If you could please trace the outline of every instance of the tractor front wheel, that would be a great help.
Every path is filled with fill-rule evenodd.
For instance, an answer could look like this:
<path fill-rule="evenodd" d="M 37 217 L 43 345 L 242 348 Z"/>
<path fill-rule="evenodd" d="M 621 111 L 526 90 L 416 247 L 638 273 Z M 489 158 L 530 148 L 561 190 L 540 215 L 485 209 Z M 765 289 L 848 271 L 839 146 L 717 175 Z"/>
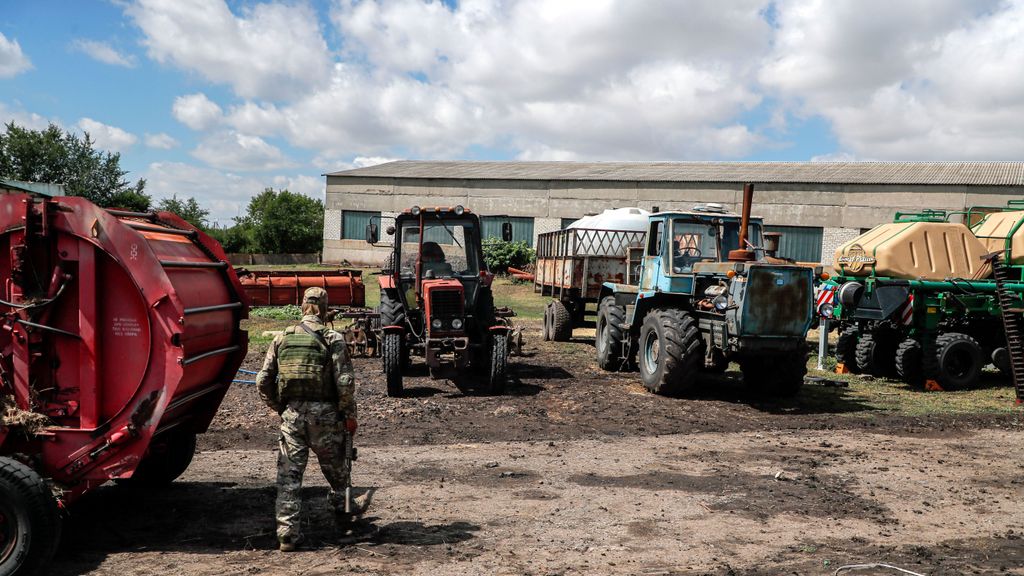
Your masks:
<path fill-rule="evenodd" d="M 487 379 L 487 392 L 490 394 L 500 394 L 504 392 L 507 374 L 508 350 L 508 335 L 504 333 L 491 333 L 489 340 L 489 357 Z"/>
<path fill-rule="evenodd" d="M 598 364 L 603 370 L 612 371 L 620 369 L 624 363 L 621 357 L 622 353 L 624 336 L 622 326 L 625 320 L 625 311 L 624 307 L 617 305 L 613 296 L 608 296 L 600 301 L 596 329 L 596 340 L 595 344 L 597 352 Z"/>
<path fill-rule="evenodd" d="M 402 369 L 403 367 L 402 334 L 398 333 L 385 333 L 383 340 L 382 351 L 383 367 L 386 379 L 387 394 L 391 397 L 398 397 L 402 395 L 403 391 L 403 380 Z"/>
<path fill-rule="evenodd" d="M 703 360 L 702 353 L 702 342 L 695 319 L 685 311 L 677 309 L 656 309 L 647 314 L 642 325 L 639 343 L 639 365 L 642 382 L 648 389 L 657 394 L 682 394 L 695 387 L 698 373 Z"/>
<path fill-rule="evenodd" d="M 0 576 L 27 576 L 39 573 L 41 569 L 52 557 L 59 543 L 61 523 L 57 503 L 48 485 L 34 470 L 18 461 L 0 456 Z"/>

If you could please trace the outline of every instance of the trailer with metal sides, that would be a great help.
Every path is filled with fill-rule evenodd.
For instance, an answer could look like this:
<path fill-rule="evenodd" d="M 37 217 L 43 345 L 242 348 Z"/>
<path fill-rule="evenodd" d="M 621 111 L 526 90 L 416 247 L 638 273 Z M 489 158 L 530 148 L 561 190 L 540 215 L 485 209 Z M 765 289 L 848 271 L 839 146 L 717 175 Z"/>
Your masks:
<path fill-rule="evenodd" d="M 0 196 L 0 507 L 0 575 L 37 573 L 56 550 L 61 525 L 60 509 L 108 481 L 117 480 L 147 486 L 171 482 L 187 468 L 195 451 L 196 435 L 207 429 L 246 353 L 248 340 L 239 323 L 248 314 L 248 301 L 219 243 L 171 213 L 106 210 L 76 197 L 34 198 L 27 195 Z"/>
<path fill-rule="evenodd" d="M 642 261 L 643 246 L 648 212 L 636 209 L 622 209 L 608 212 L 635 211 L 639 218 L 639 227 L 619 217 L 602 221 L 593 218 L 580 221 L 566 229 L 542 234 L 538 238 L 536 268 L 534 275 L 534 292 L 553 298 L 545 308 L 543 331 L 544 340 L 567 341 L 571 338 L 573 329 L 584 324 L 587 304 L 596 306 L 600 299 L 602 287 L 606 282 L 634 285 L 639 281 L 639 268 Z M 613 229 L 584 227 L 589 226 L 617 225 L 621 228 Z"/>

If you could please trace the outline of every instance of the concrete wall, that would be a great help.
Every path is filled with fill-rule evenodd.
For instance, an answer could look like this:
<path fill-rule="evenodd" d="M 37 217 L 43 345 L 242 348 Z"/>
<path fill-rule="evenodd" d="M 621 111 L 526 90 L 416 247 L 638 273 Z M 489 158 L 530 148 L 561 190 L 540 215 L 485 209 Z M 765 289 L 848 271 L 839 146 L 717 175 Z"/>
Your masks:
<path fill-rule="evenodd" d="M 533 216 L 535 235 L 559 228 L 561 218 L 575 218 L 613 208 L 634 206 L 646 209 L 687 210 L 699 203 L 717 202 L 739 212 L 743 183 L 614 182 L 610 181 L 578 182 L 552 181 L 360 178 L 339 176 L 327 176 L 327 214 L 343 210 L 368 210 L 394 213 L 412 206 L 445 206 L 461 204 L 481 215 Z M 822 258 L 829 262 L 836 246 L 859 234 L 859 230 L 890 221 L 895 211 L 918 211 L 924 208 L 961 210 L 970 205 L 1005 205 L 1007 200 L 1024 197 L 1024 187 L 776 184 L 758 184 L 755 190 L 753 214 L 764 218 L 766 223 L 784 226 L 812 226 L 824 228 Z M 387 251 L 385 245 L 369 252 L 364 241 L 340 241 L 340 230 L 325 225 L 323 261 L 378 265 Z"/>

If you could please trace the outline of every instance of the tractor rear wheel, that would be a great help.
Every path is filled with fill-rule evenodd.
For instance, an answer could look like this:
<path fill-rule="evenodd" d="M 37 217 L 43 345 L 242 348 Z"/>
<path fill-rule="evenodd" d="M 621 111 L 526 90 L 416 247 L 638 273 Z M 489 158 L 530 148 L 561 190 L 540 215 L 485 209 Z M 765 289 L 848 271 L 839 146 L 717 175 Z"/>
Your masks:
<path fill-rule="evenodd" d="M 400 397 L 403 393 L 403 377 L 402 372 L 403 366 L 402 335 L 399 333 L 384 333 L 382 349 L 383 369 L 385 374 L 387 393 L 389 397 Z"/>
<path fill-rule="evenodd" d="M 550 313 L 551 321 L 549 330 L 550 330 L 551 339 L 555 341 L 564 342 L 571 340 L 573 328 L 572 315 L 565 303 L 559 300 L 553 300 L 550 305 Z"/>
<path fill-rule="evenodd" d="M 981 348 L 977 341 L 965 334 L 952 332 L 939 335 L 936 341 L 936 356 L 938 364 L 938 381 L 943 389 L 960 389 L 972 387 L 978 383 L 984 362 Z"/>
<path fill-rule="evenodd" d="M 500 394 L 504 392 L 506 382 L 507 370 L 508 348 L 508 335 L 504 333 L 491 333 L 489 340 L 489 351 L 487 381 L 487 392 L 490 394 Z"/>
<path fill-rule="evenodd" d="M 639 343 L 639 360 L 641 379 L 646 388 L 657 394 L 679 394 L 689 391 L 695 386 L 699 369 L 703 362 L 702 351 L 702 342 L 695 319 L 685 311 L 677 309 L 656 309 L 647 314 L 642 325 Z"/>
<path fill-rule="evenodd" d="M 858 327 L 854 324 L 843 329 L 839 334 L 835 352 L 838 363 L 842 363 L 852 373 L 860 373 L 860 369 L 857 364 L 857 343 L 860 335 Z"/>
<path fill-rule="evenodd" d="M 624 307 L 617 305 L 613 296 L 607 296 L 600 302 L 596 327 L 596 348 L 599 367 L 607 371 L 615 371 L 621 368 L 624 363 L 621 357 L 622 353 L 624 336 L 622 328 L 625 318 L 625 311 Z"/>
<path fill-rule="evenodd" d="M 897 345 L 894 332 L 890 329 L 883 327 L 877 327 L 872 330 L 861 334 L 856 343 L 855 350 L 856 364 L 860 372 L 877 377 L 890 376 L 895 370 L 895 357 Z"/>
<path fill-rule="evenodd" d="M 196 448 L 196 434 L 188 432 L 182 433 L 168 433 L 165 438 L 158 437 L 154 438 L 143 458 L 130 479 L 122 480 L 118 482 L 132 488 L 141 488 L 150 489 L 165 486 L 171 483 L 187 470 L 193 459 Z"/>
<path fill-rule="evenodd" d="M 922 347 L 920 342 L 913 338 L 905 338 L 896 349 L 895 364 L 896 372 L 904 382 L 913 386 L 918 387 L 923 384 L 923 368 Z"/>
<path fill-rule="evenodd" d="M 33 469 L 13 459 L 0 457 L 0 576 L 27 576 L 38 573 L 52 557 L 59 543 L 61 523 L 57 502 L 45 481 Z"/>

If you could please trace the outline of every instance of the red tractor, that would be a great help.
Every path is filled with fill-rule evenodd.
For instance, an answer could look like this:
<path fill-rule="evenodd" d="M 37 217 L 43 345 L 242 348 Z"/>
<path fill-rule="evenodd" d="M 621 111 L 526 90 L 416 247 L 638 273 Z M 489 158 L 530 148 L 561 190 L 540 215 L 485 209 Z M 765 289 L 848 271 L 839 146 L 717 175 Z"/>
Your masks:
<path fill-rule="evenodd" d="M 388 257 L 379 280 L 381 297 L 379 312 L 382 337 L 382 356 L 389 397 L 403 394 L 403 371 L 409 366 L 411 355 L 424 357 L 432 378 L 450 378 L 465 384 L 480 383 L 488 393 L 501 393 L 504 388 L 512 325 L 508 318 L 514 315 L 510 310 L 495 308 L 492 290 L 493 275 L 486 269 L 481 244 L 481 225 L 479 217 L 463 206 L 422 208 L 415 206 L 397 215 L 394 226 L 386 231 L 395 238 L 393 251 Z M 377 227 L 372 223 L 367 226 L 367 242 L 376 243 L 378 239 Z M 507 240 L 511 238 L 511 225 L 507 223 L 502 228 L 502 237 Z"/>

